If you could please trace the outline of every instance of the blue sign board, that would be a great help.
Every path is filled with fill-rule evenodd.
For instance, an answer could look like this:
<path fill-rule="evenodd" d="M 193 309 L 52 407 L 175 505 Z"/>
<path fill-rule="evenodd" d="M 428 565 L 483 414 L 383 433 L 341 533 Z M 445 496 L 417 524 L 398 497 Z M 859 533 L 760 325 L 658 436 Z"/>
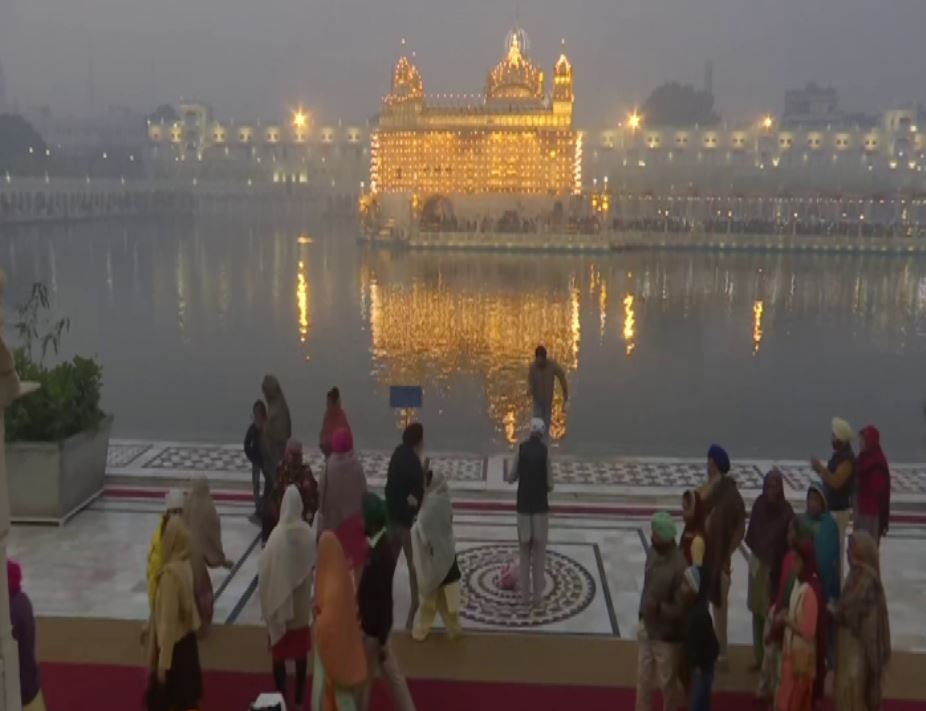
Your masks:
<path fill-rule="evenodd" d="M 421 386 L 391 386 L 389 395 L 390 407 L 396 409 L 422 408 L 423 400 L 423 390 Z"/>

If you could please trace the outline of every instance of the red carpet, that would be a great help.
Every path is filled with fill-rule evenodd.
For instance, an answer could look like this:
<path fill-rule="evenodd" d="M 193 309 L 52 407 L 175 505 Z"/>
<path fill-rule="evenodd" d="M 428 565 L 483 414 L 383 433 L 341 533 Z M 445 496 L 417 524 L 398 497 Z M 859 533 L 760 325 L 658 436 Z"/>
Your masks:
<path fill-rule="evenodd" d="M 629 689 L 508 684 L 421 680 L 410 683 L 418 711 L 509 711 L 528 708 L 532 711 L 551 711 L 595 709 L 614 711 L 633 708 L 634 692 Z M 131 711 L 142 708 L 141 700 L 146 679 L 144 671 L 136 667 L 59 664 L 42 664 L 43 686 L 48 711 Z M 268 691 L 272 683 L 269 676 L 220 672 L 211 672 L 206 675 L 206 696 L 202 711 L 246 711 L 249 703 L 262 691 Z M 713 711 L 746 711 L 759 708 L 748 695 L 716 694 L 712 705 Z M 926 711 L 926 703 L 889 702 L 884 705 L 885 711 Z M 388 711 L 392 707 L 379 687 L 373 707 L 374 711 Z"/>

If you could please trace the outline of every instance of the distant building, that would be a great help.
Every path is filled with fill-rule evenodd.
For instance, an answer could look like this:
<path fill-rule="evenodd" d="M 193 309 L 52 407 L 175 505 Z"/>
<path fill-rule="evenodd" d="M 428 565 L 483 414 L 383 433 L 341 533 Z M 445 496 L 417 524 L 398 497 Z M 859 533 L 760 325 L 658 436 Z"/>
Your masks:
<path fill-rule="evenodd" d="M 809 82 L 803 89 L 786 90 L 784 110 L 781 119 L 781 126 L 788 128 L 823 128 L 843 123 L 845 116 L 840 108 L 838 92 L 832 87 L 822 88 L 813 82 Z"/>

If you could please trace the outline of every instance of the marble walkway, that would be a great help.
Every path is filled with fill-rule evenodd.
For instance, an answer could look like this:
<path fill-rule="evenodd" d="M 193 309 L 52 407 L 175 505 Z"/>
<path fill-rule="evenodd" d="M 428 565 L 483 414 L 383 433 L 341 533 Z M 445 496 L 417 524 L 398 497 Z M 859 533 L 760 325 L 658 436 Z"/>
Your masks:
<path fill-rule="evenodd" d="M 513 593 L 499 589 L 498 574 L 516 555 L 512 488 L 504 483 L 505 456 L 434 455 L 432 465 L 448 473 L 455 504 L 455 529 L 464 586 L 464 627 L 473 630 L 514 630 L 547 634 L 634 636 L 648 533 L 648 511 L 663 498 L 676 502 L 681 491 L 702 481 L 703 463 L 684 460 L 633 460 L 587 461 L 563 458 L 556 460 L 556 514 L 552 516 L 546 584 L 542 606 L 530 611 L 521 607 Z M 107 493 L 62 527 L 14 526 L 9 541 L 9 555 L 23 562 L 26 586 L 39 615 L 99 617 L 142 620 L 147 617 L 145 566 L 148 543 L 161 511 L 160 497 L 166 486 L 203 471 L 211 478 L 219 505 L 227 554 L 237 562 L 233 570 L 212 572 L 216 594 L 215 621 L 233 624 L 260 624 L 255 575 L 260 548 L 257 528 L 248 522 L 250 471 L 237 446 L 119 441 L 110 446 Z M 922 587 L 926 581 L 926 517 L 915 513 L 926 500 L 926 466 L 894 467 L 895 499 L 909 506 L 911 516 L 894 524 L 882 547 L 882 568 L 889 597 L 894 646 L 898 649 L 926 652 L 926 621 L 921 612 Z M 745 644 L 751 641 L 751 621 L 746 606 L 746 551 L 735 560 L 730 612 L 730 641 Z M 743 462 L 734 471 L 748 498 L 757 494 L 768 462 Z M 409 603 L 407 568 L 400 558 L 395 585 L 396 621 L 405 620 Z M 789 498 L 801 501 L 808 474 L 798 464 L 778 463 L 786 474 Z M 387 458 L 383 452 L 363 455 L 372 487 L 382 486 Z M 597 501 L 619 502 L 621 506 L 595 506 Z"/>

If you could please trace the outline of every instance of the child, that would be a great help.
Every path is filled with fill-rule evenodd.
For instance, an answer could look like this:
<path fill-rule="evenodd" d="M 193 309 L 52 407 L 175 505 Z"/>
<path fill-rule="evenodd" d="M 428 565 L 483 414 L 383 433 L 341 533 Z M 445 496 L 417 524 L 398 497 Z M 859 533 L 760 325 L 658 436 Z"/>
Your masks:
<path fill-rule="evenodd" d="M 261 490 L 260 483 L 262 467 L 262 456 L 260 443 L 261 431 L 267 419 L 267 409 L 265 403 L 259 399 L 252 405 L 252 422 L 247 431 L 244 442 L 244 451 L 252 466 L 252 484 L 255 506 L 255 510 L 250 518 L 251 522 L 259 525 L 261 521 Z"/>
<path fill-rule="evenodd" d="M 708 575 L 702 576 L 700 567 L 692 566 L 686 569 L 683 580 L 681 593 L 686 602 L 690 605 L 687 615 L 684 646 L 690 674 L 690 690 L 688 711 L 709 711 L 715 663 L 719 654 L 719 644 L 715 633 L 707 599 Z"/>

